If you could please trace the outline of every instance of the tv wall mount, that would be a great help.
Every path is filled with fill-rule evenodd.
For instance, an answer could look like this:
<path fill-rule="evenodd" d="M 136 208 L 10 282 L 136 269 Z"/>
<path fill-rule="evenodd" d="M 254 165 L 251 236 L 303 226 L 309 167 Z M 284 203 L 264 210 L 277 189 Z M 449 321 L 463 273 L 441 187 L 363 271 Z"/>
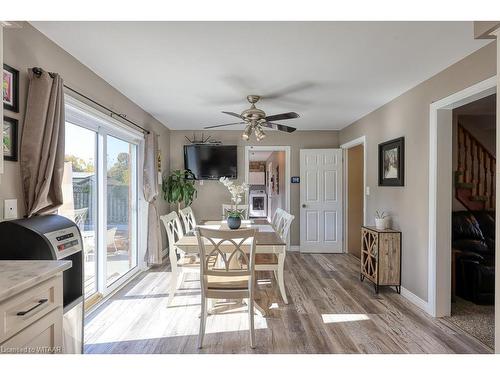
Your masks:
<path fill-rule="evenodd" d="M 189 137 L 185 136 L 186 139 L 192 144 L 210 144 L 219 145 L 223 142 L 212 139 L 211 136 L 204 137 L 204 133 L 201 133 L 201 141 L 200 139 L 196 139 L 196 135 L 194 131 L 193 133 L 193 137 L 191 140 Z"/>

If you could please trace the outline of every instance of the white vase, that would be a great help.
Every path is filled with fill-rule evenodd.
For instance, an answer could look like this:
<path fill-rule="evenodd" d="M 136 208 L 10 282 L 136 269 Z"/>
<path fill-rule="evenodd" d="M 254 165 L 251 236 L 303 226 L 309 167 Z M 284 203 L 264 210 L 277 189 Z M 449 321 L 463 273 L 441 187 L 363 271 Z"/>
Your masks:
<path fill-rule="evenodd" d="M 375 218 L 375 225 L 376 229 L 381 230 L 383 230 L 387 228 L 387 222 L 386 218 Z"/>

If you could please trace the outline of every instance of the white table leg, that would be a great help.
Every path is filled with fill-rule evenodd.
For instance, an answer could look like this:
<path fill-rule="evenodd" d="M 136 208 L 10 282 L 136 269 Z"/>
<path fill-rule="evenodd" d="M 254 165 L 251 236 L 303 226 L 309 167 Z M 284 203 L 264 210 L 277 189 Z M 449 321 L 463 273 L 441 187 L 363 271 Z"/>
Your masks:
<path fill-rule="evenodd" d="M 278 264 L 277 279 L 281 295 L 283 300 L 285 304 L 288 304 L 285 287 L 284 280 L 284 268 L 285 254 L 281 252 L 278 256 Z"/>

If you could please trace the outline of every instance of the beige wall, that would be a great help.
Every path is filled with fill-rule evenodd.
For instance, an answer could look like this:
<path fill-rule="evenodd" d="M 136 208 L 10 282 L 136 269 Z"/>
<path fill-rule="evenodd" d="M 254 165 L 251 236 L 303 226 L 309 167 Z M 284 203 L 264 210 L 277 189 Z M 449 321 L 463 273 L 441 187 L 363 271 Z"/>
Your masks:
<path fill-rule="evenodd" d="M 219 140 L 228 145 L 233 144 L 238 145 L 238 181 L 244 181 L 244 146 L 249 145 L 268 145 L 291 146 L 291 176 L 300 176 L 299 149 L 304 148 L 336 148 L 339 144 L 337 131 L 299 131 L 289 134 L 269 131 L 267 137 L 258 143 L 252 138 L 251 142 L 242 141 L 241 136 L 242 131 L 203 131 L 205 136 L 210 135 L 214 140 Z M 198 197 L 192 206 L 197 217 L 204 219 L 221 217 L 221 204 L 230 202 L 230 197 L 225 187 L 216 181 L 204 181 L 202 185 L 197 181 Z M 170 146 L 171 170 L 184 168 L 183 155 L 183 145 L 188 143 L 184 136 L 192 138 L 194 132 L 173 130 L 170 134 Z M 299 184 L 291 184 L 291 213 L 296 217 L 291 229 L 291 245 L 299 245 L 300 232 L 299 223 Z M 201 132 L 197 132 L 197 138 L 200 138 Z"/>
<path fill-rule="evenodd" d="M 27 23 L 23 23 L 23 29 L 4 29 L 4 62 L 20 71 L 20 99 L 19 114 L 5 111 L 5 115 L 19 120 L 19 141 L 22 132 L 23 122 L 23 115 L 25 110 L 27 87 L 27 69 L 36 66 L 58 73 L 62 76 L 66 84 L 118 112 L 127 114 L 128 118 L 148 129 L 153 130 L 160 135 L 159 141 L 161 153 L 163 158 L 163 170 L 169 171 L 169 143 L 170 130 L 163 125 L 77 60 Z M 18 198 L 19 216 L 24 215 L 24 203 L 21 191 L 20 162 L 5 161 L 5 172 L 1 179 L 0 186 L 0 217 L 3 217 L 3 199 Z M 160 214 L 167 213 L 167 204 L 160 199 L 157 204 Z"/>
<path fill-rule="evenodd" d="M 499 27 L 500 23 L 500 22 L 496 21 L 474 21 L 474 37 L 477 39 L 484 39 L 482 38 L 490 39 L 490 38 L 494 40 L 495 36 L 490 34 Z"/>
<path fill-rule="evenodd" d="M 366 135 L 367 170 L 366 174 L 367 184 L 370 188 L 370 194 L 367 198 L 367 224 L 374 224 L 374 210 L 382 209 L 390 212 L 394 228 L 402 230 L 403 235 L 402 286 L 424 300 L 427 300 L 428 256 L 429 155 L 429 107 L 431 103 L 495 75 L 496 71 L 496 43 L 493 42 L 453 65 L 340 131 L 340 144 L 345 143 L 361 136 Z M 406 152 L 405 163 L 405 187 L 379 187 L 377 182 L 378 144 L 404 135 Z"/>
<path fill-rule="evenodd" d="M 358 145 L 347 150 L 347 196 L 348 200 L 347 205 L 347 246 L 348 253 L 360 258 L 361 248 L 361 233 L 360 229 L 363 224 L 363 204 L 364 192 L 363 179 L 364 145 Z"/>

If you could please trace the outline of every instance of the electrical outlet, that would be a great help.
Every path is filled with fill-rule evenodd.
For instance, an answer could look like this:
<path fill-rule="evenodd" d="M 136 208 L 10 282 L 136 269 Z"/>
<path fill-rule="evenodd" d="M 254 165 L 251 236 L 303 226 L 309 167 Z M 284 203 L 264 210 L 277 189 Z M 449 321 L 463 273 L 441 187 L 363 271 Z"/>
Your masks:
<path fill-rule="evenodd" d="M 370 194 L 370 187 L 368 186 L 366 186 L 366 195 L 369 196 Z"/>
<path fill-rule="evenodd" d="M 17 204 L 17 199 L 7 199 L 5 200 L 4 201 L 4 218 L 5 220 L 12 219 L 17 219 L 18 215 Z"/>

